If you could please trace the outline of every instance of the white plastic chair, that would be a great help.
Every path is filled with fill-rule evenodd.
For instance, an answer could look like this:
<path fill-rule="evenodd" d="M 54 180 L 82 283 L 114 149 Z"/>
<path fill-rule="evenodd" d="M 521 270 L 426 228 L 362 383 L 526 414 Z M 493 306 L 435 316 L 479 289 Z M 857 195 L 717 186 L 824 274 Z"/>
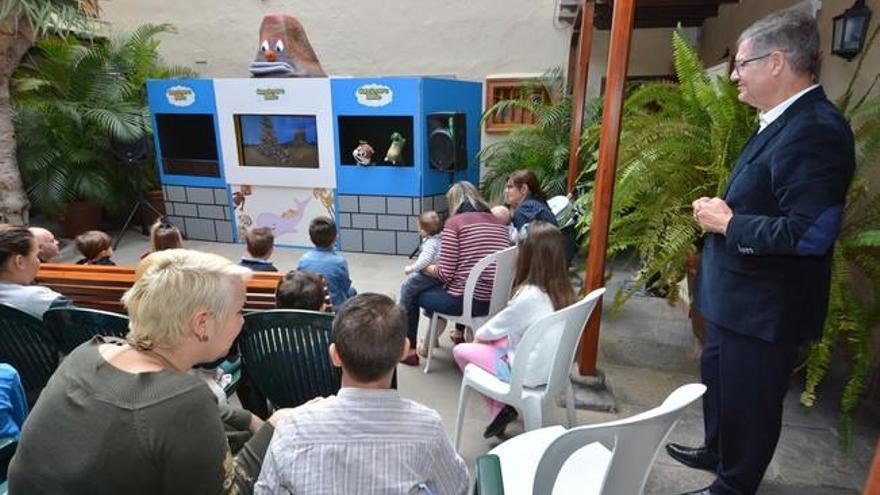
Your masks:
<path fill-rule="evenodd" d="M 500 462 L 502 492 L 479 494 L 492 495 L 539 494 L 543 495 L 592 494 L 606 495 L 621 494 L 642 494 L 653 463 L 661 446 L 687 406 L 699 399 L 707 389 L 704 384 L 692 383 L 680 387 L 671 393 L 660 406 L 629 418 L 593 425 L 587 425 L 567 430 L 561 426 L 548 427 L 522 434 L 503 443 L 491 451 L 488 456 L 497 456 Z M 478 459 L 477 477 L 496 479 L 498 467 Z"/>
<path fill-rule="evenodd" d="M 542 318 L 531 325 L 526 331 L 516 350 L 516 358 L 513 363 L 509 383 L 503 382 L 492 374 L 472 364 L 466 366 L 463 376 L 454 437 L 456 451 L 460 444 L 461 430 L 468 397 L 468 388 L 472 388 L 483 395 L 516 408 L 523 418 L 526 432 L 542 427 L 542 416 L 544 403 L 555 398 L 561 392 L 565 391 L 567 419 L 570 427 L 575 423 L 574 396 L 570 378 L 570 369 L 586 322 L 605 289 L 601 288 L 593 291 L 579 301 Z"/>
<path fill-rule="evenodd" d="M 437 328 L 439 318 L 443 318 L 450 324 L 461 324 L 472 330 L 478 328 L 505 307 L 511 296 L 515 267 L 517 246 L 512 246 L 487 256 L 477 262 L 471 270 L 466 281 L 463 299 L 463 309 L 461 315 L 450 315 L 434 312 L 430 321 L 425 342 L 427 346 L 427 355 L 424 373 L 428 373 L 431 363 Z M 492 294 L 488 313 L 483 316 L 472 316 L 473 299 L 477 283 L 482 273 L 493 264 L 495 264 L 495 273 L 492 286 Z"/>

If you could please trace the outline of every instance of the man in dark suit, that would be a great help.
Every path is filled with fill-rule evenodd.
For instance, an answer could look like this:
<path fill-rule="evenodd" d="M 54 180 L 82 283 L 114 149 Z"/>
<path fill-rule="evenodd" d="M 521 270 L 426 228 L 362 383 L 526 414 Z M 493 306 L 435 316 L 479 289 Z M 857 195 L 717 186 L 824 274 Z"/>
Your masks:
<path fill-rule="evenodd" d="M 702 379 L 709 389 L 703 399 L 705 444 L 697 448 L 668 443 L 668 454 L 686 465 L 717 473 L 712 486 L 690 493 L 709 494 L 750 494 L 756 491 L 773 456 L 781 430 L 783 402 L 801 343 L 820 336 L 826 314 L 830 280 L 832 247 L 838 235 L 846 193 L 854 171 L 854 143 L 850 126 L 814 81 L 819 55 L 819 33 L 813 16 L 796 9 L 778 12 L 754 23 L 740 37 L 731 80 L 737 84 L 741 101 L 760 110 L 760 127 L 739 156 L 723 198 L 699 198 L 693 202 L 694 218 L 707 233 L 702 253 L 694 302 L 709 324 L 701 362 Z"/>

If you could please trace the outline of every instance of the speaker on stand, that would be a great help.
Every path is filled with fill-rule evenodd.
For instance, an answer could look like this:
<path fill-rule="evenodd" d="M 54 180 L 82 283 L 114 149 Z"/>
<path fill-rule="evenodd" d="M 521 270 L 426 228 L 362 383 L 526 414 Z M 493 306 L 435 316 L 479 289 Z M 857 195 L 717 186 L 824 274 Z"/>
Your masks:
<path fill-rule="evenodd" d="M 122 228 L 117 235 L 113 243 L 114 250 L 116 250 L 123 236 L 128 229 L 136 213 L 143 208 L 151 210 L 160 218 L 164 217 L 164 214 L 155 209 L 149 202 L 145 201 L 143 191 L 144 187 L 142 175 L 134 170 L 138 163 L 146 158 L 149 153 L 149 141 L 147 137 L 143 137 L 134 141 L 127 142 L 111 139 L 111 151 L 115 157 L 126 164 L 135 178 L 134 185 L 136 192 L 136 199 L 130 210 L 126 220 Z M 142 234 L 146 234 L 147 230 L 146 225 L 142 225 Z"/>
<path fill-rule="evenodd" d="M 466 139 L 466 123 L 465 114 L 460 112 L 440 112 L 427 115 L 429 167 L 439 171 L 449 172 L 450 185 L 454 180 L 454 171 L 466 170 L 468 166 Z"/>

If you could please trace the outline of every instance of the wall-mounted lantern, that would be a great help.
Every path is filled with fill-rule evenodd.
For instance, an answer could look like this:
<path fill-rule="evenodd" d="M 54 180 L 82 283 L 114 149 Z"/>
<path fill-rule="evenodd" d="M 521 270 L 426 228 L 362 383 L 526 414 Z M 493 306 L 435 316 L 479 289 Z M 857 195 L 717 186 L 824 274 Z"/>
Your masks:
<path fill-rule="evenodd" d="M 856 0 L 852 7 L 848 9 L 841 14 L 833 18 L 832 53 L 851 61 L 862 49 L 866 39 L 868 26 L 872 12 L 865 4 L 865 0 Z"/>

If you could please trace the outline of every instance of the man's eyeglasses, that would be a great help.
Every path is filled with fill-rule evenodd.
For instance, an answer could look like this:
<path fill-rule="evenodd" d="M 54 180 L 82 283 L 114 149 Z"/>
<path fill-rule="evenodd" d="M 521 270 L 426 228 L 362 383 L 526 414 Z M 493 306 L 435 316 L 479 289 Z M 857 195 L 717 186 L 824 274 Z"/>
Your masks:
<path fill-rule="evenodd" d="M 734 60 L 734 70 L 739 77 L 741 69 L 750 63 L 756 61 L 769 57 L 774 52 L 770 52 L 763 55 L 758 56 L 745 59 L 741 60 Z"/>

